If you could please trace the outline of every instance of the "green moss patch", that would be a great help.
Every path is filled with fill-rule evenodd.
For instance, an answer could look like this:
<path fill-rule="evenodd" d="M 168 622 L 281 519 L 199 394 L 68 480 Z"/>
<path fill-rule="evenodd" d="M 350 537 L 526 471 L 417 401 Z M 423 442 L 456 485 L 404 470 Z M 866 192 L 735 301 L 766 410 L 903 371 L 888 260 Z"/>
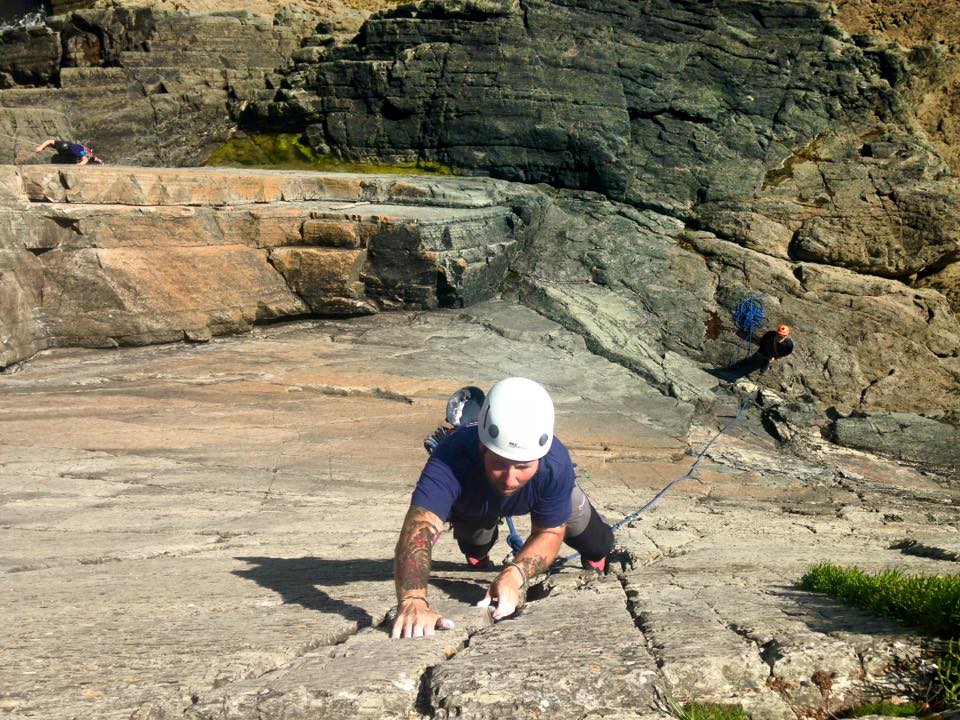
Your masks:
<path fill-rule="evenodd" d="M 266 169 L 276 169 L 385 174 L 453 175 L 453 169 L 441 164 L 418 161 L 402 163 L 357 163 L 344 161 L 334 155 L 320 153 L 302 142 L 299 135 L 287 133 L 249 135 L 231 139 L 216 149 L 207 161 L 208 166 L 252 167 Z"/>

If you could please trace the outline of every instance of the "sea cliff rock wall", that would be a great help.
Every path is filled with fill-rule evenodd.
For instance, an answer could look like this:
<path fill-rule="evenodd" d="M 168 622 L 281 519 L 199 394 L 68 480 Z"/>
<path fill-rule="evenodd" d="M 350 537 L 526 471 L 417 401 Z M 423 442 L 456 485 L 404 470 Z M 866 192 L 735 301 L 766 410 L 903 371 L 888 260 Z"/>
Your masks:
<path fill-rule="evenodd" d="M 245 120 L 251 128 L 278 123 L 302 130 L 316 147 L 355 159 L 432 160 L 500 177 L 600 193 L 620 208 L 578 198 L 554 234 L 541 234 L 523 259 L 525 300 L 668 390 L 663 369 L 673 351 L 714 365 L 729 362 L 734 341 L 729 313 L 741 298 L 760 290 L 766 297 L 768 322 L 792 324 L 800 348 L 787 369 L 766 379 L 781 389 L 848 410 L 898 409 L 946 414 L 960 406 L 960 341 L 956 281 L 960 244 L 956 219 L 960 188 L 948 165 L 926 139 L 908 102 L 910 55 L 845 32 L 826 5 L 813 2 L 609 3 L 505 0 L 496 2 L 426 2 L 381 13 L 368 21 L 353 44 L 325 49 L 295 65 L 276 100 L 249 104 Z M 646 262 L 651 254 L 665 260 L 663 267 Z"/>
<path fill-rule="evenodd" d="M 314 35 L 319 19 L 309 13 L 290 11 L 269 19 L 243 11 L 196 15 L 141 8 L 112 7 L 104 9 L 87 9 L 47 18 L 44 23 L 6 32 L 0 44 L 0 129 L 0 152 L 11 161 L 30 162 L 32 148 L 47 136 L 66 135 L 90 144 L 109 162 L 143 165 L 200 165 L 235 129 L 234 117 L 247 101 L 273 98 L 281 79 L 276 70 L 286 65 L 305 37 Z"/>

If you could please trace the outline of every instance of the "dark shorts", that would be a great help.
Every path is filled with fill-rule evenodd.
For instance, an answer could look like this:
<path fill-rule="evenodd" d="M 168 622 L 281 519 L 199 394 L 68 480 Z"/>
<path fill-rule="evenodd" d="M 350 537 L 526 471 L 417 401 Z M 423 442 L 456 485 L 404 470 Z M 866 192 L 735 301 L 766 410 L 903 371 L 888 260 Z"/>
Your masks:
<path fill-rule="evenodd" d="M 608 555 L 614 544 L 613 535 L 609 525 L 593 507 L 585 492 L 575 483 L 571 494 L 572 508 L 570 516 L 565 524 L 565 542 L 589 560 L 597 560 Z M 458 517 L 454 515 L 450 518 L 454 536 L 462 552 L 467 556 L 481 558 L 486 555 L 496 542 L 498 535 L 499 516 L 472 518 Z"/>

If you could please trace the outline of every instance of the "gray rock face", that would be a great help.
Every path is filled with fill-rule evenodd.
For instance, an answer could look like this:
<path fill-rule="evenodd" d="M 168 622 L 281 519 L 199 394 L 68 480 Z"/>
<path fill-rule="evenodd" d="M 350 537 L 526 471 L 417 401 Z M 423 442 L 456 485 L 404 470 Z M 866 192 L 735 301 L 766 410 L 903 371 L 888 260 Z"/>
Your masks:
<path fill-rule="evenodd" d="M 102 10 L 82 10 L 49 18 L 46 25 L 6 33 L 0 43 L 0 78 L 8 78 L 0 93 L 0 108 L 62 113 L 68 120 L 68 136 L 92 145 L 108 162 L 153 165 L 200 165 L 234 130 L 231 113 L 240 113 L 248 100 L 274 97 L 273 83 L 280 82 L 275 70 L 286 65 L 304 35 L 314 31 L 298 16 L 289 17 L 285 25 L 243 12 L 196 16 L 138 8 L 114 7 Z M 0 152 L 12 146 L 10 138 L 0 138 Z M 46 138 L 42 133 L 31 137 L 34 146 Z"/>
<path fill-rule="evenodd" d="M 287 78 L 296 90 L 250 109 L 269 123 L 285 116 L 317 146 L 352 158 L 433 159 L 477 172 L 595 192 L 634 208 L 605 206 L 601 198 L 559 202 L 519 265 L 519 298 L 587 339 L 590 348 L 636 371 L 665 391 L 692 400 L 713 386 L 679 358 L 725 366 L 736 350 L 729 314 L 743 297 L 759 291 L 765 294 L 768 323 L 794 326 L 799 352 L 765 378 L 774 389 L 794 395 L 806 394 L 846 415 L 851 409 L 947 412 L 960 398 L 960 340 L 954 275 L 960 255 L 960 185 L 916 128 L 901 95 L 903 76 L 888 70 L 897 52 L 857 43 L 832 22 L 827 6 L 812 2 L 607 3 L 503 2 L 419 4 L 382 13 L 366 22 L 355 44 L 301 59 Z"/>
<path fill-rule="evenodd" d="M 691 402 L 704 396 L 717 384 L 686 359 L 704 352 L 705 321 L 714 311 L 713 296 L 716 280 L 701 257 L 678 244 L 671 237 L 681 232 L 683 223 L 654 211 L 639 211 L 592 196 L 561 193 L 518 261 L 519 295 L 523 302 L 583 336 L 592 350 L 633 370 L 666 393 Z"/>
<path fill-rule="evenodd" d="M 720 2 L 709 7 L 665 2 L 572 3 L 499 1 L 490 3 L 424 3 L 381 14 L 366 22 L 354 47 L 335 48 L 317 63 L 305 63 L 290 76 L 291 83 L 307 92 L 291 95 L 279 104 L 311 125 L 317 143 L 353 157 L 422 156 L 516 180 L 595 190 L 632 203 L 679 210 L 709 200 L 740 196 L 757 187 L 765 171 L 789 157 L 789 148 L 808 142 L 851 109 L 867 105 L 863 60 L 814 2 Z M 263 106 L 264 117 L 277 115 L 278 107 Z"/>
<path fill-rule="evenodd" d="M 0 87 L 6 87 L 14 85 L 45 85 L 55 83 L 58 79 L 62 52 L 58 35 L 44 25 L 32 25 L 27 27 L 10 30 L 3 34 L 3 42 L 0 46 L 0 77 L 3 81 Z"/>
<path fill-rule="evenodd" d="M 764 384 L 792 395 L 813 394 L 822 404 L 835 405 L 846 415 L 855 408 L 866 410 L 897 408 L 914 412 L 947 411 L 955 406 L 960 384 L 958 349 L 960 345 L 960 326 L 945 297 L 929 290 L 911 288 L 898 281 L 868 276 L 813 263 L 797 263 L 776 259 L 704 233 L 688 233 L 685 240 L 702 255 L 718 278 L 717 303 L 730 308 L 753 291 L 763 292 L 770 325 L 786 322 L 794 328 L 797 351 L 764 375 Z M 734 349 L 731 330 L 706 343 L 706 355 L 717 364 L 727 364 Z M 717 308 L 722 323 L 730 323 L 728 312 Z"/>
<path fill-rule="evenodd" d="M 478 636 L 473 636 L 469 646 L 431 673 L 429 703 L 437 718 L 490 718 L 532 719 L 547 716 L 562 719 L 582 718 L 593 713 L 601 716 L 624 708 L 653 709 L 658 673 L 655 661 L 646 648 L 629 614 L 624 612 L 623 590 L 617 582 L 601 583 L 577 591 L 572 587 L 555 590 L 549 602 L 534 602 L 514 621 L 502 622 Z M 590 628 L 590 617 L 604 617 L 604 621 Z M 561 654 L 556 651 L 561 645 L 566 650 Z"/>
<path fill-rule="evenodd" d="M 310 21 L 297 13 L 282 14 L 287 24 L 270 25 L 243 13 L 199 17 L 116 8 L 61 17 L 41 32 L 59 34 L 60 60 L 37 44 L 36 79 L 58 61 L 61 90 L 21 87 L 0 91 L 0 122 L 58 135 L 77 107 L 96 107 L 97 131 L 133 162 L 196 162 L 230 131 L 239 112 L 256 128 L 300 130 L 316 147 L 354 159 L 433 159 L 471 171 L 598 192 L 534 200 L 458 218 L 458 222 L 366 218 L 344 235 L 307 250 L 308 225 L 254 218 L 233 226 L 236 232 L 277 232 L 235 268 L 260 268 L 267 303 L 239 299 L 222 287 L 225 302 L 165 332 L 130 314 L 118 338 L 172 339 L 188 324 L 190 337 L 249 328 L 251 322 L 298 312 L 353 313 L 382 308 L 458 306 L 493 296 L 506 278 L 521 300 L 584 337 L 592 350 L 625 365 L 676 399 L 709 404 L 715 384 L 696 364 L 726 365 L 737 350 L 728 315 L 740 299 L 759 290 L 767 296 L 768 321 L 793 325 L 799 351 L 764 377 L 773 390 L 849 411 L 949 412 L 959 402 L 960 346 L 955 277 L 960 255 L 960 187 L 915 128 L 900 94 L 902 75 L 889 70 L 897 52 L 854 41 L 832 22 L 828 6 L 810 2 L 608 3 L 498 2 L 424 3 L 377 14 L 349 46 L 319 32 L 299 42 Z M 52 253 L 46 260 L 69 285 L 95 268 L 94 252 L 75 267 Z M 44 223 L 40 236 L 68 236 L 73 217 Z M 235 223 L 214 210 L 178 224 Z M 108 222 L 83 217 L 87 236 L 113 233 Z M 63 342 L 75 342 L 74 320 L 52 325 Z M 72 129 L 86 134 L 94 117 L 81 112 Z M 128 297 L 133 274 L 106 291 Z M 529 230 L 527 252 L 512 226 L 518 220 Z M 296 287 L 297 302 L 276 299 L 285 287 Z M 284 78 L 272 72 L 289 58 L 296 63 Z M 70 315 L 83 318 L 102 308 L 93 305 Z M 21 156 L 30 149 L 15 139 L 13 149 Z M 326 272 L 337 264 L 335 289 Z"/>
<path fill-rule="evenodd" d="M 953 426 L 933 419 L 905 413 L 870 413 L 841 418 L 834 423 L 833 428 L 837 441 L 847 446 L 881 452 L 899 459 L 921 463 L 935 462 L 960 468 L 960 430 Z"/>
<path fill-rule="evenodd" d="M 960 192 L 944 163 L 921 141 L 902 132 L 848 129 L 823 134 L 811 145 L 797 149 L 781 168 L 768 173 L 759 194 L 733 203 L 708 203 L 698 209 L 698 222 L 731 241 L 765 254 L 845 268 L 864 274 L 911 280 L 919 273 L 928 273 L 960 259 L 960 232 L 956 220 Z"/>
<path fill-rule="evenodd" d="M 756 720 L 788 720 L 848 710 L 880 696 L 909 697 L 927 685 L 918 661 L 924 638 L 794 586 L 809 565 L 825 561 L 929 575 L 956 571 L 958 489 L 947 477 L 813 440 L 801 456 L 777 447 L 760 427 L 756 411 L 710 446 L 695 479 L 679 483 L 656 506 L 619 530 L 617 539 L 636 560 L 603 578 L 585 576 L 576 561 L 534 588 L 521 615 L 491 626 L 487 612 L 474 606 L 495 574 L 468 568 L 448 532 L 436 545 L 428 599 L 457 626 L 426 640 L 391 641 L 386 631 L 395 599 L 391 552 L 424 457 L 420 442 L 442 419 L 450 391 L 470 382 L 485 388 L 506 375 L 526 374 L 544 381 L 556 402 L 558 435 L 571 450 L 583 488 L 611 521 L 634 512 L 669 481 L 684 474 L 730 408 L 696 416 L 691 405 L 665 396 L 626 369 L 589 352 L 559 325 L 514 302 L 497 301 L 455 311 L 411 312 L 277 324 L 202 344 L 51 351 L 0 377 L 0 579 L 0 611 L 5 619 L 0 708 L 13 716 L 217 720 L 335 720 L 433 717 L 662 719 L 667 701 L 739 704 Z M 501 541 L 491 554 L 497 562 L 509 551 Z"/>

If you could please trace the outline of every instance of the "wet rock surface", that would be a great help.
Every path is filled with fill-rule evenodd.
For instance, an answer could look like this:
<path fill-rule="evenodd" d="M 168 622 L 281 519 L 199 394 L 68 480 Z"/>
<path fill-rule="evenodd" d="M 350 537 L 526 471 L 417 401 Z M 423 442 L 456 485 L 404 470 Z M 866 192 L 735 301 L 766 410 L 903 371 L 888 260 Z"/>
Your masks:
<path fill-rule="evenodd" d="M 467 570 L 449 537 L 438 544 L 430 597 L 458 626 L 425 641 L 390 641 L 386 633 L 393 599 L 392 547 L 424 455 L 419 443 L 441 420 L 448 393 L 467 382 L 487 386 L 504 375 L 522 372 L 545 381 L 558 403 L 558 434 L 572 450 L 583 486 L 605 515 L 615 520 L 637 509 L 670 480 L 686 472 L 693 457 L 730 417 L 722 399 L 711 414 L 660 393 L 629 371 L 587 351 L 562 327 L 514 303 L 494 301 L 468 309 L 280 324 L 201 344 L 49 352 L 0 377 L 0 464 L 1 608 L 9 628 L 0 663 L 0 704 L 14 716 L 256 718 L 338 717 L 637 717 L 662 712 L 661 698 L 742 703 L 754 717 L 785 718 L 858 704 L 884 688 L 902 695 L 916 679 L 896 667 L 920 653 L 921 641 L 909 631 L 795 589 L 794 582 L 810 564 L 823 561 L 932 573 L 952 570 L 957 534 L 956 487 L 945 477 L 810 439 L 802 457 L 776 447 L 754 411 L 712 445 L 698 472 L 617 535 L 635 561 L 604 578 L 582 575 L 577 563 L 547 580 L 518 617 L 490 627 L 485 611 L 474 607 L 492 574 Z M 905 542 L 945 553 L 906 553 Z"/>

